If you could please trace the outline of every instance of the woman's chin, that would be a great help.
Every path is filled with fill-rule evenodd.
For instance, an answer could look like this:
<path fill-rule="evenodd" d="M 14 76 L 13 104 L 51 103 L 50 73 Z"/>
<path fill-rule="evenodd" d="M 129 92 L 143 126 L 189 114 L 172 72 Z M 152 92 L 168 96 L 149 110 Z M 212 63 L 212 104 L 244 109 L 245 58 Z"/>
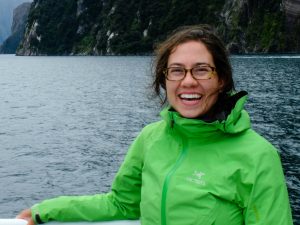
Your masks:
<path fill-rule="evenodd" d="M 179 109 L 177 110 L 179 114 L 183 117 L 188 118 L 196 118 L 201 116 L 205 114 L 204 110 L 198 109 Z"/>

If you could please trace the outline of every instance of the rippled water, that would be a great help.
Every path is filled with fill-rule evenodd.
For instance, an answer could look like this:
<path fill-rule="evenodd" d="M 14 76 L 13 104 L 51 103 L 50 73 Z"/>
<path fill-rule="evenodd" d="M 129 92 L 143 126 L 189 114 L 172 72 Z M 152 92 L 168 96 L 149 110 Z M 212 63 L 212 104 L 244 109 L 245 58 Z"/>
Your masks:
<path fill-rule="evenodd" d="M 0 55 L 0 191 L 0 218 L 14 217 L 20 210 L 44 199 L 60 195 L 73 195 L 92 194 L 109 190 L 112 179 L 123 159 L 129 145 L 144 125 L 159 119 L 158 114 L 160 110 L 158 100 L 153 100 L 148 87 L 151 81 L 150 72 L 151 57 L 17 57 L 10 55 Z M 287 180 L 294 217 L 296 224 L 300 223 L 299 193 L 300 189 L 299 167 L 300 163 L 299 133 L 300 129 L 300 57 L 279 56 L 258 57 L 234 56 L 232 60 L 237 89 L 249 91 L 248 110 L 252 119 L 253 127 L 275 145 L 280 151 Z"/>

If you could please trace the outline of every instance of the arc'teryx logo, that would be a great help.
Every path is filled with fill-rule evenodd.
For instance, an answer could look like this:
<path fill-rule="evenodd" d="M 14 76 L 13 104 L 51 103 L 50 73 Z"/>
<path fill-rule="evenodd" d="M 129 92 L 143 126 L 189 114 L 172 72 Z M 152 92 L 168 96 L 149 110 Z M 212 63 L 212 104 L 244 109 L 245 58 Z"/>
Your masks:
<path fill-rule="evenodd" d="M 205 186 L 206 184 L 205 179 L 204 181 L 203 176 L 206 174 L 200 171 L 194 171 L 194 172 L 190 177 L 186 178 L 189 182 L 195 183 L 202 186 Z"/>

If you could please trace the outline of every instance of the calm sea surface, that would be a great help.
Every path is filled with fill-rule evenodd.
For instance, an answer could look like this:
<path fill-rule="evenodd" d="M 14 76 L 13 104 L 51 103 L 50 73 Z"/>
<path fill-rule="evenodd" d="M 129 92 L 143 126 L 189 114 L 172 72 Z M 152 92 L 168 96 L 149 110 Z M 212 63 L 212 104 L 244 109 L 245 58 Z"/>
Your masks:
<path fill-rule="evenodd" d="M 63 195 L 85 195 L 108 191 L 112 180 L 121 163 L 130 144 L 145 124 L 158 120 L 160 108 L 158 101 L 153 99 L 149 86 L 151 82 L 150 68 L 151 64 L 151 57 L 18 57 L 11 55 L 0 55 L 0 218 L 14 217 L 19 211 L 47 198 Z M 300 224 L 300 75 L 300 56 L 232 56 L 232 61 L 237 90 L 246 90 L 249 94 L 249 99 L 246 107 L 252 119 L 253 128 L 274 144 L 280 152 L 289 190 L 295 224 Z"/>

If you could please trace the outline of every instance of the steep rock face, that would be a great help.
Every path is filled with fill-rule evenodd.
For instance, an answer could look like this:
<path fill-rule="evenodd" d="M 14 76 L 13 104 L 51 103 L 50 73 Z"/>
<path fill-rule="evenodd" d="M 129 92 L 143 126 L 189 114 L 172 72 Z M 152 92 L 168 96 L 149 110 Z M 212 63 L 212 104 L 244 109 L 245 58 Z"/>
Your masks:
<path fill-rule="evenodd" d="M 6 39 L 3 43 L 3 44 L 0 48 L 0 53 L 5 54 L 11 54 L 15 53 L 18 46 L 24 35 L 25 28 L 31 4 L 32 3 L 23 3 L 13 10 L 13 21 L 11 29 L 11 36 Z"/>
<path fill-rule="evenodd" d="M 289 21 L 299 21 L 298 11 L 293 8 L 300 1 L 294 0 L 260 0 L 197 0 L 193 1 L 173 0 L 93 0 L 63 0 L 59 1 L 51 0 L 44 1 L 40 0 L 35 0 L 29 18 L 25 36 L 17 54 L 24 55 L 106 55 L 133 54 L 140 54 L 151 53 L 155 44 L 166 37 L 169 32 L 179 26 L 203 23 L 214 25 L 222 37 L 230 51 L 234 53 L 243 53 L 264 52 L 268 53 L 285 52 L 300 52 L 299 46 L 287 44 L 292 39 L 299 43 L 299 37 L 295 28 L 295 24 Z"/>
<path fill-rule="evenodd" d="M 30 2 L 33 0 L 0 0 L 0 44 L 11 35 L 11 27 L 13 16 L 13 9 L 17 7 L 19 5 L 24 2 Z"/>
<path fill-rule="evenodd" d="M 243 27 L 248 24 L 249 18 L 250 17 L 249 13 L 248 0 L 230 0 L 225 3 L 222 11 L 220 16 L 222 23 L 218 27 L 219 31 L 222 35 L 228 49 L 233 53 L 247 53 L 245 35 Z"/>
<path fill-rule="evenodd" d="M 300 1 L 298 0 L 284 0 L 283 3 L 284 7 L 287 17 L 287 19 L 296 19 L 298 18 L 299 20 L 300 12 Z"/>
<path fill-rule="evenodd" d="M 31 4 L 32 3 L 24 3 L 20 5 L 13 10 L 13 20 L 11 29 L 11 33 L 14 33 L 25 28 L 25 27 Z"/>
<path fill-rule="evenodd" d="M 229 0 L 225 5 L 223 9 L 222 16 L 225 21 L 225 25 L 223 25 L 223 35 L 228 48 L 233 52 L 238 53 L 253 53 L 262 52 L 266 53 L 289 52 L 299 52 L 300 48 L 288 46 L 288 42 L 287 40 L 292 34 L 287 31 L 287 26 L 292 26 L 293 28 L 295 24 L 285 23 L 286 13 L 283 9 L 283 5 L 281 0 L 243 0 L 239 1 L 235 0 Z"/>
<path fill-rule="evenodd" d="M 286 39 L 287 46 L 285 47 L 288 49 L 294 49 L 299 52 L 300 46 L 300 1 L 298 0 L 283 0 L 283 2 L 282 6 L 286 16 L 285 17 L 285 22 L 284 20 L 285 26 L 285 32 L 289 34 Z"/>
<path fill-rule="evenodd" d="M 74 41 L 73 40 L 76 36 L 76 29 L 77 25 L 76 18 L 76 1 L 72 0 L 63 0 L 59 1 L 51 0 L 44 1 L 40 0 L 36 0 L 31 4 L 33 4 L 28 18 L 28 22 L 24 37 L 16 53 L 18 55 L 54 55 L 58 54 L 63 55 L 69 54 Z"/>

